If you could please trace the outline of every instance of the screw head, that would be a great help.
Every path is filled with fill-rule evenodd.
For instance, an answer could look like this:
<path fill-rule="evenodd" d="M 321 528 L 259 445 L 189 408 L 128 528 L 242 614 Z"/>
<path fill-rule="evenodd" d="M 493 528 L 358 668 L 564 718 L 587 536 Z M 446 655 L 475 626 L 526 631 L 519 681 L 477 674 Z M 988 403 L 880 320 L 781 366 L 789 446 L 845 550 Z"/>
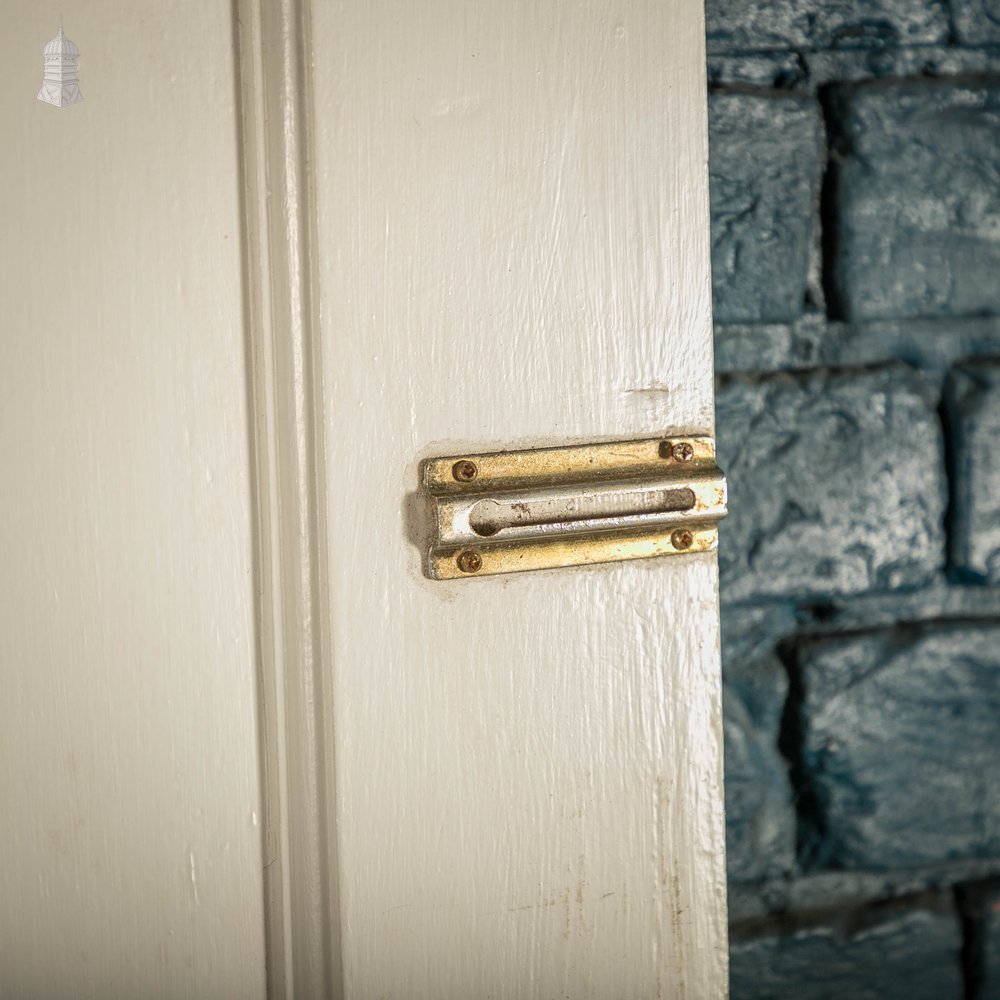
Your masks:
<path fill-rule="evenodd" d="M 671 536 L 671 541 L 675 549 L 680 550 L 684 550 L 688 549 L 692 546 L 694 539 L 693 533 L 687 529 L 676 529 Z"/>
<path fill-rule="evenodd" d="M 467 460 L 460 460 L 454 464 L 452 469 L 454 480 L 461 482 L 467 482 L 472 480 L 476 477 L 478 470 L 474 462 Z"/>
<path fill-rule="evenodd" d="M 687 442 L 678 442 L 672 446 L 672 457 L 679 462 L 685 462 L 690 461 L 693 457 L 694 450 L 692 445 Z"/>
<path fill-rule="evenodd" d="M 482 558 L 477 552 L 470 550 L 465 550 L 458 554 L 456 561 L 459 569 L 465 573 L 475 573 L 482 567 Z"/>

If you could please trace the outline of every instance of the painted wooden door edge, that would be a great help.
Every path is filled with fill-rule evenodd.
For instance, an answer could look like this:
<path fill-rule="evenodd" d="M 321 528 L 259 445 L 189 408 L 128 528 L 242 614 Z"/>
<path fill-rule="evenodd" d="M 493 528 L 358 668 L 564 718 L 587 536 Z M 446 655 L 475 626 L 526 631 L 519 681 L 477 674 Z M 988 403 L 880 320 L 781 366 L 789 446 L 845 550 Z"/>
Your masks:
<path fill-rule="evenodd" d="M 424 518 L 413 508 L 421 459 L 712 430 L 710 272 L 702 0 L 616 0 L 606 3 L 312 2 L 313 81 L 319 105 L 312 128 L 324 360 L 334 690 L 342 962 L 351 996 L 413 1000 L 648 997 L 718 998 L 726 993 L 725 888 L 716 564 L 712 555 L 448 583 L 422 575 Z"/>
<path fill-rule="evenodd" d="M 315 321 L 314 222 L 306 143 L 309 131 L 308 5 L 296 0 L 232 0 L 243 201 L 244 303 L 246 318 L 254 505 L 259 727 L 268 996 L 275 998 L 338 996 L 342 994 L 335 827 L 332 819 L 333 775 L 327 773 L 328 692 L 323 682 L 324 650 L 328 649 L 324 508 L 321 498 L 324 459 L 320 350 Z"/>

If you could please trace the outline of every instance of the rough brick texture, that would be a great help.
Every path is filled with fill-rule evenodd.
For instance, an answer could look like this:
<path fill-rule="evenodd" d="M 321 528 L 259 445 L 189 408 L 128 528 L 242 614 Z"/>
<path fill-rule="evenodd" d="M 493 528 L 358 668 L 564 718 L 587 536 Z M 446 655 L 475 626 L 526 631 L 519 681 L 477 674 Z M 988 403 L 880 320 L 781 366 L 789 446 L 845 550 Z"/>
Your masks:
<path fill-rule="evenodd" d="M 730 882 L 739 883 L 779 877 L 793 870 L 796 823 L 787 766 L 777 747 L 788 688 L 787 671 L 774 655 L 775 641 L 795 628 L 795 618 L 787 604 L 760 607 L 724 608 L 722 616 L 723 706 L 725 745 L 727 848 L 727 865 Z"/>
<path fill-rule="evenodd" d="M 837 299 L 847 319 L 857 320 L 915 316 L 962 316 L 1000 311 L 1000 155 L 1000 80 L 974 82 L 939 82 L 873 83 L 853 89 L 841 108 L 843 160 L 837 181 L 836 279 Z"/>
<path fill-rule="evenodd" d="M 952 562 L 963 571 L 991 583 L 1000 583 L 1000 433 L 1000 365 L 977 364 L 953 370 L 947 393 L 953 441 L 954 508 L 952 514 Z"/>
<path fill-rule="evenodd" d="M 825 0 L 821 3 L 805 3 L 800 0 L 711 0 L 706 5 L 707 33 L 709 52 L 741 50 L 852 48 L 874 46 L 929 44 L 945 41 L 948 33 L 948 16 L 943 0 L 909 0 L 903 3 L 892 0 Z M 995 5 L 996 0 L 980 0 Z"/>
<path fill-rule="evenodd" d="M 966 857 L 997 857 L 1000 850 L 1000 627 L 960 625 L 883 633 L 816 644 L 801 651 L 805 728 L 803 763 L 823 810 L 815 831 L 824 860 L 833 867 L 875 870 L 910 867 Z"/>
<path fill-rule="evenodd" d="M 952 915 L 920 909 L 896 916 L 850 936 L 830 927 L 806 930 L 786 936 L 771 936 L 731 944 L 731 1000 L 890 1000 L 957 1000 L 963 995 L 959 959 L 961 944 L 958 921 Z"/>
<path fill-rule="evenodd" d="M 749 597 L 788 595 L 813 598 L 907 587 L 926 582 L 943 565 L 945 490 L 940 432 L 933 397 L 920 377 L 904 369 L 838 375 L 780 376 L 757 382 L 734 381 L 720 389 L 717 397 L 719 458 L 730 479 L 730 516 L 723 522 L 719 557 L 723 589 L 728 601 Z"/>
<path fill-rule="evenodd" d="M 747 881 L 782 876 L 793 868 L 795 843 L 795 816 L 791 801 L 787 767 L 778 750 L 779 731 L 787 690 L 787 680 L 783 666 L 772 656 L 749 664 L 736 676 L 730 670 L 723 687 L 726 780 L 727 864 L 730 881 Z"/>
<path fill-rule="evenodd" d="M 983 898 L 980 916 L 982 923 L 979 943 L 981 950 L 981 967 L 978 971 L 982 977 L 980 996 L 986 1000 L 995 1000 L 1000 997 L 1000 889 L 994 885 L 993 890 Z"/>
<path fill-rule="evenodd" d="M 719 379 L 717 426 L 720 461 L 730 481 L 731 512 L 720 531 L 724 706 L 733 998 L 1000 999 L 1000 446 L 1000 61 L 1000 0 L 707 0 L 714 301 Z"/>
<path fill-rule="evenodd" d="M 960 41 L 970 45 L 980 45 L 1000 42 L 1000 0 L 952 0 L 956 28 Z"/>
<path fill-rule="evenodd" d="M 718 322 L 792 320 L 802 312 L 813 231 L 813 217 L 819 179 L 822 139 L 819 105 L 813 100 L 799 97 L 731 93 L 714 95 L 709 102 L 714 308 Z"/>

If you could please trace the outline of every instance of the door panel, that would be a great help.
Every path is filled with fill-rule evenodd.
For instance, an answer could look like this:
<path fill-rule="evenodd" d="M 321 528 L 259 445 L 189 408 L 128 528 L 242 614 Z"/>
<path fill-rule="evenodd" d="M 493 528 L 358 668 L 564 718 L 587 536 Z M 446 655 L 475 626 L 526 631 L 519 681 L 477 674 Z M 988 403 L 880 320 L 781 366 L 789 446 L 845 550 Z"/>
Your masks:
<path fill-rule="evenodd" d="M 345 993 L 351 998 L 723 997 L 726 981 L 716 565 L 713 554 L 495 578 L 432 583 L 421 572 L 426 521 L 417 495 L 420 461 L 431 456 L 713 430 L 703 28 L 700 6 L 692 0 L 577 3 L 360 2 L 312 5 L 319 309 L 323 360 L 330 577 L 332 745 Z"/>
<path fill-rule="evenodd" d="M 272 993 L 382 998 L 724 996 L 726 971 L 716 566 L 712 555 L 442 583 L 422 575 L 427 516 L 417 495 L 419 461 L 440 454 L 713 431 L 702 17 L 697 3 L 345 2 L 121 4 L 94 0 L 65 27 L 80 48 L 83 103 L 62 110 L 36 102 L 42 46 L 58 27 L 58 9 L 23 3 L 1 45 L 0 122 L 7 137 L 0 214 L 16 237 L 0 244 L 0 299 L 7 308 L 0 382 L 2 491 L 0 668 L 7 683 L 0 713 L 0 829 L 8 851 L 0 895 L 18 903 L 0 915 L 0 996 L 259 996 L 265 991 L 261 833 L 267 827 L 269 962 Z M 255 687 L 259 684 L 267 800 L 260 802 Z"/>
<path fill-rule="evenodd" d="M 251 508 L 240 248 L 240 212 L 231 5 L 221 0 L 63 5 L 13 0 L 5 5 L 0 65 L 0 219 L 0 300 L 4 307 L 0 372 L 0 566 L 0 803 L 0 833 L 5 855 L 0 881 L 0 995 L 7 997 L 252 997 L 264 994 L 264 953 L 255 698 Z M 58 30 L 62 9 L 67 34 L 79 47 L 82 103 L 60 109 L 34 100 L 42 75 L 41 48 Z"/>

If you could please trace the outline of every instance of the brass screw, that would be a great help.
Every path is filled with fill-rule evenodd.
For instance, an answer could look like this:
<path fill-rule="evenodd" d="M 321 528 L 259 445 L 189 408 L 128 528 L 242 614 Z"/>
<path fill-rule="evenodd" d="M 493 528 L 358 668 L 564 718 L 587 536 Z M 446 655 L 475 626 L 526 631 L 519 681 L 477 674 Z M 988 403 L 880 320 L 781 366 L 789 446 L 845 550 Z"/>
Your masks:
<path fill-rule="evenodd" d="M 685 550 L 691 547 L 694 541 L 694 537 L 691 531 L 686 529 L 678 529 L 673 532 L 671 536 L 671 541 L 675 549 L 681 550 Z"/>
<path fill-rule="evenodd" d="M 476 476 L 478 471 L 477 466 L 472 461 L 466 460 L 460 460 L 454 464 L 452 471 L 454 479 L 461 482 L 465 482 L 473 480 Z"/>
<path fill-rule="evenodd" d="M 693 457 L 694 450 L 692 445 L 687 442 L 680 442 L 672 446 L 672 457 L 679 462 L 685 462 L 690 461 Z"/>
<path fill-rule="evenodd" d="M 476 551 L 467 550 L 460 553 L 457 558 L 457 564 L 459 569 L 465 573 L 474 573 L 480 570 L 482 566 L 482 558 Z"/>

